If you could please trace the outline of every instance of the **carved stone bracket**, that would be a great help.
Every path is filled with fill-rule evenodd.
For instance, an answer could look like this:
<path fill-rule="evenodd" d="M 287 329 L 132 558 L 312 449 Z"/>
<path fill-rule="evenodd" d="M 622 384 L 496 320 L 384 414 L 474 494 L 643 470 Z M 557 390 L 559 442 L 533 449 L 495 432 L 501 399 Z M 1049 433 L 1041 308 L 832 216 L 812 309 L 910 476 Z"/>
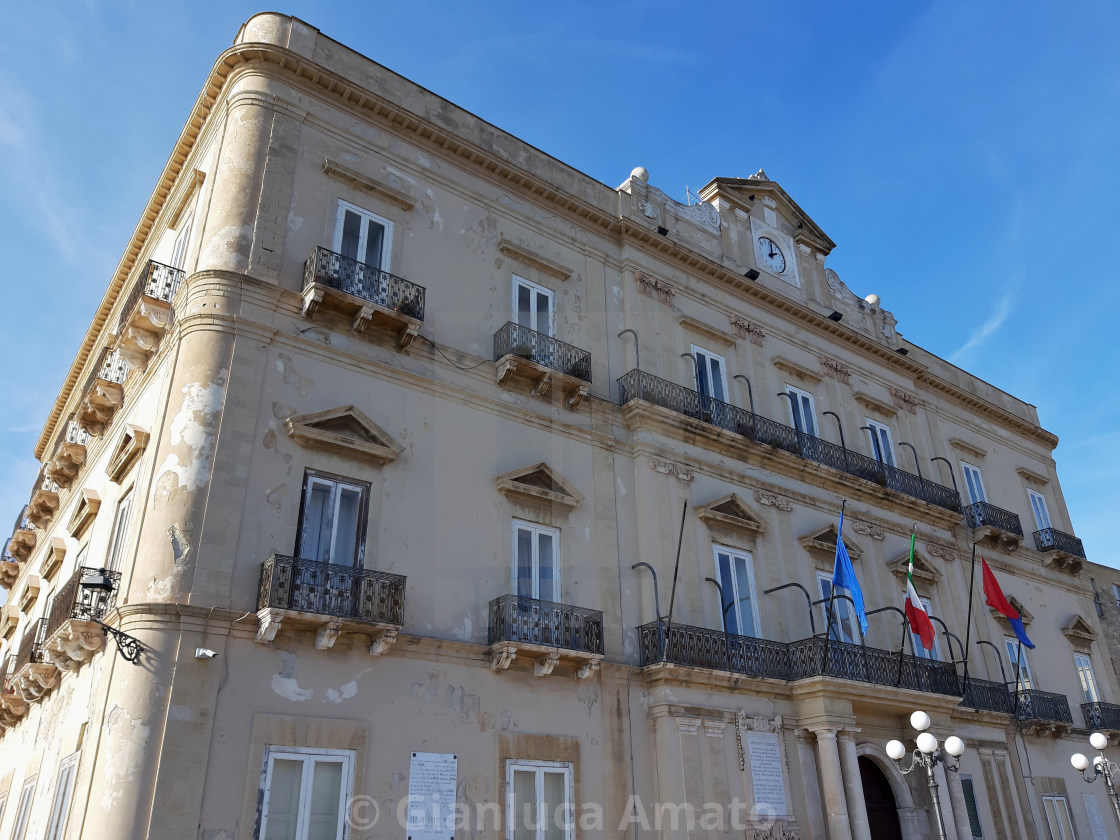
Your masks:
<path fill-rule="evenodd" d="M 389 650 L 397 638 L 398 630 L 390 629 L 382 632 L 374 636 L 370 645 L 369 654 L 375 657 L 383 655 Z"/>
<path fill-rule="evenodd" d="M 541 677 L 550 675 L 559 661 L 559 656 L 558 652 L 550 652 L 535 660 L 534 665 L 534 676 Z"/>
<path fill-rule="evenodd" d="M 761 347 L 765 336 L 764 332 L 760 326 L 741 317 L 733 314 L 730 318 L 731 327 L 735 335 L 740 338 L 749 338 L 751 343 Z"/>
<path fill-rule="evenodd" d="M 575 671 L 574 676 L 576 680 L 585 680 L 591 678 L 600 668 L 600 660 L 596 659 L 591 661 L 587 662 Z"/>
<path fill-rule="evenodd" d="M 933 543 L 927 543 L 926 547 L 928 554 L 932 557 L 942 559 L 948 561 L 955 561 L 958 555 L 952 549 Z"/>
<path fill-rule="evenodd" d="M 821 369 L 825 376 L 835 379 L 843 384 L 850 384 L 851 369 L 839 362 L 822 355 L 818 357 Z"/>
<path fill-rule="evenodd" d="M 666 282 L 653 277 L 641 271 L 635 271 L 634 276 L 639 292 L 648 296 L 656 296 L 661 303 L 671 304 L 675 291 L 671 285 Z"/>
<path fill-rule="evenodd" d="M 129 365 L 142 370 L 146 365 L 148 357 L 155 351 L 159 338 L 159 334 L 153 331 L 127 325 L 122 331 L 117 348 L 119 354 Z"/>
<path fill-rule="evenodd" d="M 686 466 L 655 457 L 650 459 L 650 467 L 659 473 L 674 475 L 679 479 L 686 482 L 691 482 L 694 477 L 694 470 Z"/>
<path fill-rule="evenodd" d="M 359 307 L 353 316 L 349 332 L 354 334 L 363 332 L 370 322 L 374 313 L 373 307 L 368 305 Z"/>
<path fill-rule="evenodd" d="M 269 643 L 274 641 L 278 632 L 281 628 L 283 618 L 269 609 L 265 608 L 257 612 L 259 623 L 256 639 L 257 643 Z"/>
<path fill-rule="evenodd" d="M 910 414 L 915 414 L 919 403 L 917 397 L 906 392 L 896 387 L 890 387 L 889 392 L 893 403 L 900 408 L 905 408 Z"/>
<path fill-rule="evenodd" d="M 398 344 L 400 349 L 406 349 L 412 344 L 414 339 L 418 333 L 420 324 L 410 322 L 404 324 L 401 328 L 398 335 Z"/>
<path fill-rule="evenodd" d="M 854 532 L 862 534 L 877 540 L 884 540 L 886 534 L 884 530 L 874 524 L 856 520 L 852 525 Z"/>
<path fill-rule="evenodd" d="M 331 622 L 319 628 L 316 634 L 314 645 L 317 650 L 326 650 L 332 648 L 341 631 L 341 624 L 335 622 Z"/>
<path fill-rule="evenodd" d="M 793 504 L 789 499 L 778 495 L 758 490 L 755 493 L 755 498 L 757 502 L 763 505 L 776 507 L 777 509 L 787 513 L 793 511 Z"/>
<path fill-rule="evenodd" d="M 766 827 L 751 827 L 746 830 L 746 840 L 801 840 L 801 836 L 796 826 L 789 822 L 777 821 Z"/>
<path fill-rule="evenodd" d="M 491 671 L 508 670 L 516 657 L 516 646 L 508 644 L 494 645 L 491 651 Z"/>
<path fill-rule="evenodd" d="M 569 392 L 566 398 L 567 406 L 572 410 L 576 411 L 589 392 L 589 386 L 584 385 L 577 387 Z"/>
<path fill-rule="evenodd" d="M 552 374 L 547 373 L 540 376 L 535 382 L 530 392 L 532 397 L 537 398 L 543 397 L 550 389 L 552 384 L 553 378 Z"/>

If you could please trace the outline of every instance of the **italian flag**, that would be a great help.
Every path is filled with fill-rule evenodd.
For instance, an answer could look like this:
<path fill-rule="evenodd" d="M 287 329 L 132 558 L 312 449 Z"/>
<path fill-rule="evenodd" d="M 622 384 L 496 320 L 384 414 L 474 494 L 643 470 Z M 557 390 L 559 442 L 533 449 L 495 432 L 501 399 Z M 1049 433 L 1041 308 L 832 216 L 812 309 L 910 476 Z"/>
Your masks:
<path fill-rule="evenodd" d="M 907 583 L 905 611 L 911 630 L 920 637 L 924 649 L 928 651 L 933 649 L 935 631 L 930 619 L 914 587 L 912 575 L 914 567 L 915 535 L 912 532 L 907 578 Z"/>

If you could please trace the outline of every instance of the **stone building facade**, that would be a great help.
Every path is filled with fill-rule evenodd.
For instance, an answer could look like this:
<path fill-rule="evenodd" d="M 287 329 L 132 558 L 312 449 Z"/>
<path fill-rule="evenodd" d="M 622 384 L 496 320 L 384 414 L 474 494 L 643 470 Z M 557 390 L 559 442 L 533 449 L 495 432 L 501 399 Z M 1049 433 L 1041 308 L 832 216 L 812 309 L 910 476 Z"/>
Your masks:
<path fill-rule="evenodd" d="M 905 776 L 883 750 L 893 737 L 913 742 L 910 713 L 926 710 L 938 735 L 965 739 L 959 772 L 937 771 L 947 837 L 1027 838 L 1117 836 L 1103 791 L 1085 786 L 1068 763 L 1091 723 L 1120 735 L 1119 688 L 1052 457 L 1057 438 L 1040 427 L 1034 408 L 905 341 L 877 296 L 858 297 L 825 263 L 835 243 L 766 173 L 711 181 L 691 207 L 669 199 L 640 167 L 612 190 L 287 16 L 256 15 L 214 64 L 81 346 L 35 449 L 43 467 L 0 562 L 9 599 L 0 616 L 4 680 L 0 703 L 0 837 L 174 837 L 563 838 L 935 838 L 933 803 L 919 771 Z M 1016 682 L 1009 627 L 984 606 L 977 571 L 974 629 L 965 629 L 974 544 L 1000 579 L 1036 644 Z M 938 647 L 927 657 L 899 621 L 911 534 L 916 538 L 915 584 L 937 621 Z M 825 629 L 840 510 L 844 538 L 871 614 L 864 634 L 842 592 Z"/>

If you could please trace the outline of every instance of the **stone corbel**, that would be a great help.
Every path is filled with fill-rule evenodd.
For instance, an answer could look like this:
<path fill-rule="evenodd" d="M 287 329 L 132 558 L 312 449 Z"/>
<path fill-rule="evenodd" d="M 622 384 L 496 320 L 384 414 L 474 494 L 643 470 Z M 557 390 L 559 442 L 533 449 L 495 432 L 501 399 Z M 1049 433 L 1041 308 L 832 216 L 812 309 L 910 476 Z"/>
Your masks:
<path fill-rule="evenodd" d="M 51 689 L 57 684 L 59 672 L 58 667 L 52 664 L 35 663 L 28 666 L 27 678 L 40 688 L 37 696 Z"/>
<path fill-rule="evenodd" d="M 3 695 L 0 699 L 0 707 L 6 712 L 18 719 L 27 713 L 29 706 L 27 701 L 13 693 Z"/>
<path fill-rule="evenodd" d="M 398 634 L 397 630 L 392 629 L 384 631 L 373 637 L 369 651 L 370 655 L 375 657 L 384 655 L 389 650 L 396 640 Z"/>
<path fill-rule="evenodd" d="M 367 305 L 361 307 L 354 317 L 350 329 L 350 334 L 359 333 L 364 331 L 373 315 L 373 306 Z"/>
<path fill-rule="evenodd" d="M 341 623 L 333 622 L 319 628 L 316 634 L 314 645 L 317 650 L 326 650 L 332 648 L 337 639 L 341 630 Z"/>
<path fill-rule="evenodd" d="M 128 326 L 122 331 L 117 350 L 120 356 L 131 366 L 142 370 L 146 365 L 148 357 L 155 351 L 159 337 L 157 333 L 134 327 Z"/>
<path fill-rule="evenodd" d="M 301 314 L 304 317 L 309 317 L 313 315 L 324 297 L 324 290 L 317 284 L 309 284 L 303 292 Z"/>
<path fill-rule="evenodd" d="M 507 357 L 497 366 L 497 381 L 499 385 L 504 385 L 509 378 L 516 372 L 518 365 L 518 361 L 516 357 Z"/>
<path fill-rule="evenodd" d="M 559 655 L 557 651 L 552 651 L 537 659 L 534 663 L 534 675 L 538 677 L 542 677 L 550 675 L 559 661 Z"/>
<path fill-rule="evenodd" d="M 140 302 L 137 308 L 139 315 L 143 318 L 156 330 L 162 331 L 166 330 L 170 320 L 170 307 L 165 303 L 161 301 L 156 303 L 141 298 Z"/>
<path fill-rule="evenodd" d="M 260 610 L 257 613 L 259 624 L 256 639 L 257 643 L 270 643 L 274 641 L 282 625 L 282 616 L 276 614 L 267 608 Z"/>
<path fill-rule="evenodd" d="M 56 649 L 48 649 L 46 653 L 48 659 L 51 664 L 57 667 L 62 671 L 69 672 L 76 670 L 81 663 L 72 658 L 67 651 L 61 649 L 62 645 L 60 640 Z"/>
<path fill-rule="evenodd" d="M 586 663 L 576 670 L 574 674 L 575 679 L 582 681 L 590 678 L 600 670 L 600 660 L 596 659 Z"/>
<path fill-rule="evenodd" d="M 569 392 L 566 399 L 568 408 L 574 411 L 578 408 L 589 392 L 589 386 L 585 385 L 580 385 Z"/>
<path fill-rule="evenodd" d="M 406 323 L 401 329 L 398 336 L 398 344 L 400 349 L 406 349 L 411 345 L 419 330 L 419 325 L 411 323 Z"/>
<path fill-rule="evenodd" d="M 80 418 L 83 427 L 91 436 L 99 437 L 104 431 L 105 426 L 109 423 L 114 412 L 114 407 L 88 401 Z"/>
<path fill-rule="evenodd" d="M 508 670 L 512 663 L 516 657 L 516 646 L 509 644 L 501 644 L 493 647 L 491 653 L 491 671 Z"/>
<path fill-rule="evenodd" d="M 552 384 L 552 373 L 544 374 L 535 382 L 530 395 L 535 398 L 539 398 L 548 392 Z"/>

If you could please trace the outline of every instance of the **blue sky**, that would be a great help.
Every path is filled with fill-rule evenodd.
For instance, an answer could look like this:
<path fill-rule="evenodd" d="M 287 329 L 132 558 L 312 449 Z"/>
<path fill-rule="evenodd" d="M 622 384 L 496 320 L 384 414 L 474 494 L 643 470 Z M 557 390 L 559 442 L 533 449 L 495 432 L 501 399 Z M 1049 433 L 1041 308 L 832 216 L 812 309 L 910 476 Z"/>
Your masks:
<path fill-rule="evenodd" d="M 1108 3 L 822 2 L 657 3 L 291 3 L 281 9 L 607 184 L 618 185 L 637 164 L 649 168 L 652 182 L 679 199 L 716 176 L 746 176 L 763 166 L 839 245 L 828 262 L 857 294 L 878 293 L 907 338 L 1038 407 L 1043 426 L 1062 437 L 1055 458 L 1075 529 L 1092 560 L 1120 567 L 1120 556 L 1110 550 L 1110 519 L 1120 507 L 1120 351 L 1111 333 L 1120 308 L 1113 244 L 1120 211 L 1120 4 Z M 38 469 L 31 452 L 47 412 L 147 197 L 215 57 L 257 7 L 239 2 L 44 2 L 8 5 L 0 47 L 0 225 L 7 318 L 0 335 L 6 408 L 0 426 L 0 516 L 16 517 Z"/>

